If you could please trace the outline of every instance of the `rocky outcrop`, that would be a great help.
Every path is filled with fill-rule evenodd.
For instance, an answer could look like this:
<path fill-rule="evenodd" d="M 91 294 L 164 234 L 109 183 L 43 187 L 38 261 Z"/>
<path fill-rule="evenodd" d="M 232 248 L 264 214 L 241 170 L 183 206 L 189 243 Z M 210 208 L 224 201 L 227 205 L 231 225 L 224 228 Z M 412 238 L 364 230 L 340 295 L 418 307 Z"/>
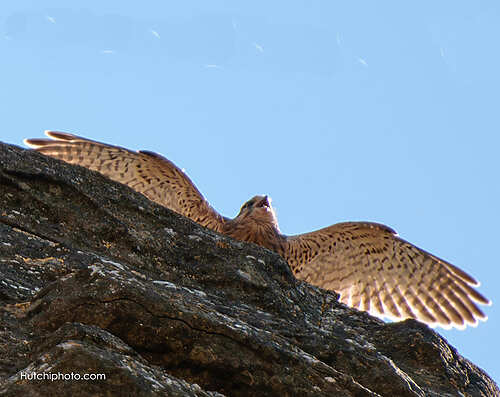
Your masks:
<path fill-rule="evenodd" d="M 388 324 L 338 303 L 336 295 L 295 280 L 286 263 L 277 254 L 254 245 L 235 241 L 203 228 L 187 219 L 149 201 L 143 196 L 96 173 L 8 145 L 0 145 L 0 396 L 88 396 L 93 395 L 136 396 L 146 395 L 201 396 L 498 396 L 500 392 L 494 382 L 480 369 L 463 357 L 432 329 L 414 321 Z M 27 380 L 32 374 L 73 377 L 68 380 Z M 106 379 L 76 380 L 86 374 L 104 374 Z"/>

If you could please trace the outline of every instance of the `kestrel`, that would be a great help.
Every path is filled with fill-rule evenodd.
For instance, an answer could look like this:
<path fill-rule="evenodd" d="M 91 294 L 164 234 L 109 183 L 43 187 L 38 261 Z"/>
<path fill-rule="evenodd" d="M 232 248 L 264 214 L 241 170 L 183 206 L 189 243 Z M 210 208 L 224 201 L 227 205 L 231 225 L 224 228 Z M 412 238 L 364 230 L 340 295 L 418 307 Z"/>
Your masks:
<path fill-rule="evenodd" d="M 53 139 L 25 139 L 25 143 L 43 154 L 94 170 L 141 193 L 151 200 L 189 218 L 203 226 L 236 239 L 251 242 L 275 251 L 287 261 L 294 275 L 299 279 L 340 294 L 340 300 L 350 306 L 378 316 L 398 320 L 412 318 L 433 326 L 464 328 L 468 325 L 477 325 L 478 321 L 488 319 L 476 303 L 487 305 L 491 302 L 472 287 L 480 285 L 477 281 L 462 270 L 400 238 L 394 230 L 381 224 L 366 222 L 351 222 L 339 223 L 313 232 L 292 236 L 283 235 L 280 231 L 275 213 L 267 196 L 255 196 L 243 205 L 238 215 L 233 219 L 222 216 L 212 208 L 185 173 L 167 159 L 155 153 L 147 151 L 136 152 L 62 132 L 46 131 L 46 135 Z"/>

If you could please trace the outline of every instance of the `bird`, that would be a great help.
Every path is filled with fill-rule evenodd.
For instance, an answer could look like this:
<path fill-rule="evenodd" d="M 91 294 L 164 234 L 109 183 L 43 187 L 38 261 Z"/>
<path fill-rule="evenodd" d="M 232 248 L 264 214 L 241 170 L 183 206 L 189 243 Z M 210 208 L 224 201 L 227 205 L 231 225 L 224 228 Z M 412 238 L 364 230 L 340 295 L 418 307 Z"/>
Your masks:
<path fill-rule="evenodd" d="M 26 145 L 45 155 L 94 170 L 113 180 L 128 186 L 155 202 L 184 216 L 211 230 L 238 240 L 254 243 L 278 253 L 288 264 L 295 277 L 315 286 L 338 293 L 340 301 L 349 306 L 376 316 L 396 321 L 414 319 L 433 327 L 464 329 L 467 325 L 476 326 L 479 320 L 486 321 L 487 317 L 477 304 L 490 305 L 490 301 L 474 288 L 479 286 L 478 282 L 463 270 L 404 240 L 391 228 L 382 224 L 370 222 L 341 222 L 312 232 L 289 236 L 281 233 L 271 199 L 266 195 L 257 195 L 244 203 L 236 217 L 232 219 L 221 215 L 210 205 L 187 175 L 172 162 L 159 154 L 149 151 L 134 151 L 58 131 L 44 131 L 49 138 L 24 139 Z"/>

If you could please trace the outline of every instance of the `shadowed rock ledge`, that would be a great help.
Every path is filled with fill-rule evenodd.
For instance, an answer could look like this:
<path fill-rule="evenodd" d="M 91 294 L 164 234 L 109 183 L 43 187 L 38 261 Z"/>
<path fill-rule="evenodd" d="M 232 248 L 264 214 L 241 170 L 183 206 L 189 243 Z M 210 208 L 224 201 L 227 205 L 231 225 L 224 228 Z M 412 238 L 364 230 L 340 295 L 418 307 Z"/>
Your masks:
<path fill-rule="evenodd" d="M 69 165 L 14 146 L 0 145 L 0 396 L 88 396 L 93 395 L 138 396 L 145 395 L 196 396 L 499 396 L 500 392 L 495 383 L 480 369 L 464 358 L 440 336 L 426 326 L 413 321 L 388 324 L 338 303 L 335 295 L 295 280 L 284 261 L 276 254 L 251 244 L 242 243 L 216 234 L 150 201 L 130 189 L 83 168 Z M 22 376 L 33 373 L 106 374 L 106 380 L 26 380 Z"/>

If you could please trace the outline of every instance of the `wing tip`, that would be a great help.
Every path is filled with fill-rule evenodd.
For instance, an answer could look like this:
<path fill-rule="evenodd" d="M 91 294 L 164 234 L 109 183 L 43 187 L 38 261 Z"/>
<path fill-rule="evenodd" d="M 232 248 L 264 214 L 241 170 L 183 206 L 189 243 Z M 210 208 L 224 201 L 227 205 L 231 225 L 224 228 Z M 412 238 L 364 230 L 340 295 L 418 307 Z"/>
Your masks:
<path fill-rule="evenodd" d="M 455 276 L 461 279 L 469 285 L 473 287 L 478 287 L 480 286 L 480 282 L 463 270 L 452 264 L 442 259 L 438 258 L 431 254 L 436 260 L 442 264 Z"/>
<path fill-rule="evenodd" d="M 487 306 L 492 306 L 492 304 L 493 304 L 491 300 L 485 297 L 481 294 L 476 291 L 477 295 L 479 295 L 480 299 L 478 299 L 475 297 L 471 297 L 472 299 L 481 304 Z"/>
<path fill-rule="evenodd" d="M 36 145 L 34 145 L 31 141 L 33 140 L 29 138 L 24 138 L 23 141 L 24 144 L 29 147 L 36 147 Z"/>
<path fill-rule="evenodd" d="M 45 135 L 54 140 L 59 141 L 63 140 L 66 141 L 70 141 L 78 138 L 74 135 L 58 131 L 50 130 L 45 130 L 44 133 Z M 54 141 L 42 138 L 23 138 L 23 143 L 27 146 L 31 148 L 37 149 L 47 145 Z"/>
<path fill-rule="evenodd" d="M 45 130 L 44 133 L 47 136 L 53 139 L 58 140 L 71 141 L 79 138 L 76 135 L 60 131 L 50 130 Z"/>
<path fill-rule="evenodd" d="M 37 150 L 45 146 L 46 146 L 49 141 L 45 139 L 41 138 L 25 138 L 24 140 L 23 138 L 23 143 L 27 146 L 33 149 Z"/>
<path fill-rule="evenodd" d="M 400 322 L 411 319 L 415 320 L 428 326 L 433 329 L 437 327 L 447 330 L 456 329 L 461 331 L 466 329 L 467 327 L 471 327 L 475 328 L 479 325 L 479 321 L 485 322 L 488 320 L 488 316 L 483 313 L 474 315 L 474 322 L 463 318 L 462 322 L 453 321 L 451 320 L 448 322 L 436 320 L 437 321 L 427 321 L 417 315 L 416 318 L 414 318 L 407 316 L 396 316 L 388 312 L 380 313 L 370 310 L 369 314 L 385 321 L 389 320 L 389 322 Z"/>
<path fill-rule="evenodd" d="M 484 305 L 489 306 L 493 305 L 491 300 L 487 298 L 479 292 L 477 290 L 470 288 L 470 291 L 468 291 L 468 295 L 471 300 L 478 303 Z"/>

